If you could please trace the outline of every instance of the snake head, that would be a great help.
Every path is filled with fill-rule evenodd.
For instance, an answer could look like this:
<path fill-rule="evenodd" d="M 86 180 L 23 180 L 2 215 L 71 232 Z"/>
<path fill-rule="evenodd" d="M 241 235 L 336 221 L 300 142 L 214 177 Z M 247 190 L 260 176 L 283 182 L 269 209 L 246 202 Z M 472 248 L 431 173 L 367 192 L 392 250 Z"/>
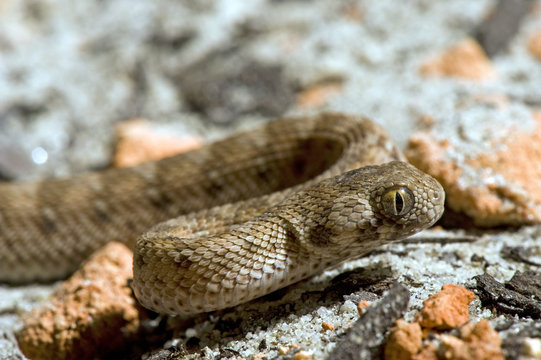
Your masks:
<path fill-rule="evenodd" d="M 380 176 L 375 180 L 370 193 L 370 203 L 374 218 L 372 222 L 380 239 L 391 240 L 402 239 L 431 226 L 442 216 L 444 210 L 445 194 L 442 186 L 436 179 L 405 162 L 394 161 L 380 166 Z"/>
<path fill-rule="evenodd" d="M 443 215 L 444 207 L 445 193 L 438 181 L 409 164 L 401 161 L 393 161 L 380 165 L 366 166 L 323 181 L 312 187 L 300 192 L 286 201 L 277 210 L 282 213 L 292 238 L 300 239 L 303 247 L 323 257 L 331 257 L 335 254 L 347 254 L 351 257 L 362 255 L 388 242 L 405 238 L 434 224 Z"/>
<path fill-rule="evenodd" d="M 310 234 L 307 238 L 311 239 L 308 246 L 323 253 L 333 248 L 338 252 L 346 252 L 354 256 L 367 252 L 388 242 L 405 238 L 433 225 L 443 214 L 445 195 L 444 190 L 437 180 L 404 161 L 394 161 L 380 165 L 368 166 L 347 172 L 334 178 L 327 179 L 302 196 L 307 199 L 301 208 L 308 208 L 305 204 L 315 199 L 320 205 L 318 212 L 321 220 L 314 224 L 313 220 L 307 219 L 301 232 Z"/>

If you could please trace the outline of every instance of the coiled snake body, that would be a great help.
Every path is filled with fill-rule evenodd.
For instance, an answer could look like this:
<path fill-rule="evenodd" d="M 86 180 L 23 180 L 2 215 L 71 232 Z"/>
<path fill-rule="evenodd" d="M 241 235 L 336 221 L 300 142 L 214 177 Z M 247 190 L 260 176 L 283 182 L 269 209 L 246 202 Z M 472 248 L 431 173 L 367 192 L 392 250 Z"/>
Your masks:
<path fill-rule="evenodd" d="M 443 213 L 444 192 L 437 181 L 403 161 L 403 156 L 381 127 L 363 118 L 328 113 L 311 117 L 277 120 L 260 129 L 236 135 L 189 153 L 127 169 L 115 169 L 60 179 L 31 183 L 0 184 L 0 281 L 12 283 L 53 280 L 67 276 L 91 253 L 110 241 L 122 241 L 135 249 L 133 289 L 136 297 L 145 306 L 162 313 L 188 314 L 225 308 L 247 301 L 307 277 L 350 258 L 358 257 L 385 243 L 406 237 L 433 224 Z M 156 226 L 141 236 L 151 226 L 181 214 L 187 214 Z"/>

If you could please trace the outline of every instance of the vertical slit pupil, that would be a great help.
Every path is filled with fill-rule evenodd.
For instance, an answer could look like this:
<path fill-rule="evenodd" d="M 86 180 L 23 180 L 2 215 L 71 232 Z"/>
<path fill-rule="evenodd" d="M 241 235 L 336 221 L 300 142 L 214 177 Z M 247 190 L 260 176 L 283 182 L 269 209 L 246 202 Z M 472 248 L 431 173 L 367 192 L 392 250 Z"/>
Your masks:
<path fill-rule="evenodd" d="M 401 214 L 402 211 L 404 207 L 404 204 L 403 199 L 399 191 L 396 191 L 395 194 L 395 203 L 396 213 L 397 215 Z"/>

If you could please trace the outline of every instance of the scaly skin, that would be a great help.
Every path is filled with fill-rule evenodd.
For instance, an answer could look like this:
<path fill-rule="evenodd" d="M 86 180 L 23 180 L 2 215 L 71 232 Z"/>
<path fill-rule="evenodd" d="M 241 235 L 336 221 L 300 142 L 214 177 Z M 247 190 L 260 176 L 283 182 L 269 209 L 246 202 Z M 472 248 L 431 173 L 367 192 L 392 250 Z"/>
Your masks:
<path fill-rule="evenodd" d="M 210 236 L 205 232 L 207 224 L 199 225 L 199 219 L 210 217 L 208 213 L 182 217 L 161 225 L 141 237 L 136 243 L 133 287 L 137 298 L 142 305 L 157 312 L 172 314 L 191 314 L 230 307 L 261 296 L 315 274 L 349 259 L 361 256 L 381 245 L 406 237 L 431 225 L 442 215 L 444 207 L 444 191 L 435 179 L 404 162 L 394 161 L 383 165 L 363 167 L 323 181 L 292 194 L 254 219 L 243 223 L 244 215 L 237 221 L 235 214 L 215 209 L 217 216 L 224 214 L 223 222 L 229 224 L 241 223 L 228 229 L 222 226 L 220 230 L 225 232 Z"/>
<path fill-rule="evenodd" d="M 0 282 L 23 283 L 54 280 L 68 276 L 94 251 L 110 241 L 121 241 L 135 249 L 134 291 L 144 305 L 161 312 L 191 314 L 235 305 L 304 278 L 346 259 L 360 255 L 388 241 L 405 237 L 434 223 L 442 213 L 444 192 L 435 180 L 404 163 L 397 162 L 381 167 L 365 167 L 405 159 L 382 128 L 366 119 L 338 114 L 323 113 L 317 116 L 277 120 L 259 129 L 239 134 L 189 153 L 127 169 L 117 169 L 85 174 L 66 179 L 48 180 L 32 183 L 0 183 Z M 159 225 L 141 237 L 134 248 L 137 237 L 157 223 L 185 214 L 179 218 Z"/>

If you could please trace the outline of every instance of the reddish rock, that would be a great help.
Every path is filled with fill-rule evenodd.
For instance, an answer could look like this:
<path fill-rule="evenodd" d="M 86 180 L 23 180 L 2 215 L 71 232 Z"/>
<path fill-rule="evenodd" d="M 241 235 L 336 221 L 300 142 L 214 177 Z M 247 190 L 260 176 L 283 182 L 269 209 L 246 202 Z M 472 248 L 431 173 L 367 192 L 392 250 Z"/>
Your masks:
<path fill-rule="evenodd" d="M 504 356 L 501 346 L 502 342 L 497 332 L 492 329 L 489 322 L 484 319 L 475 324 L 466 324 L 460 331 L 460 339 L 453 336 L 442 335 L 441 340 L 443 347 L 444 359 L 469 360 L 503 360 Z"/>
<path fill-rule="evenodd" d="M 435 177 L 443 186 L 446 192 L 446 205 L 456 212 L 464 214 L 471 218 L 476 225 L 487 226 L 532 224 L 541 222 L 541 182 L 534 179 L 541 179 L 541 113 L 533 113 L 531 119 L 532 126 L 521 128 L 519 123 L 498 124 L 493 128 L 498 130 L 501 137 L 490 138 L 491 134 L 485 134 L 470 136 L 442 136 L 435 130 L 417 133 L 410 138 L 406 155 L 412 164 Z M 500 97 L 498 106 L 505 106 Z M 467 133 L 470 129 L 465 128 L 460 131 Z M 472 151 L 472 147 L 479 147 L 478 151 Z M 486 145 L 480 144 L 480 137 Z"/>
<path fill-rule="evenodd" d="M 483 342 L 491 344 L 497 347 L 501 346 L 502 342 L 497 332 L 493 330 L 488 320 L 483 319 L 475 324 L 469 323 L 462 327 L 460 331 L 460 337 L 465 341 L 471 343 L 478 343 Z"/>
<path fill-rule="evenodd" d="M 34 360 L 47 359 L 92 359 L 125 347 L 129 338 L 136 333 L 139 325 L 139 314 L 137 304 L 127 283 L 132 274 L 132 252 L 121 243 L 111 243 L 97 252 L 67 281 L 53 294 L 50 305 L 30 312 L 23 318 L 24 326 L 17 336 L 20 348 L 27 357 Z"/>
<path fill-rule="evenodd" d="M 422 327 L 427 328 L 441 330 L 450 329 L 462 325 L 468 321 L 468 308 L 469 304 L 475 297 L 474 293 L 461 286 L 451 284 L 447 284 L 443 286 L 441 291 L 431 296 L 423 302 L 423 307 L 417 315 L 415 319 Z"/>
<path fill-rule="evenodd" d="M 371 302 L 365 300 L 361 300 L 357 305 L 357 307 L 359 315 L 361 315 L 364 313 L 365 309 L 371 305 Z"/>
<path fill-rule="evenodd" d="M 330 331 L 334 330 L 335 326 L 328 322 L 322 322 L 322 329 L 326 331 Z"/>
<path fill-rule="evenodd" d="M 493 77 L 495 72 L 491 62 L 488 58 L 479 44 L 471 38 L 467 38 L 452 47 L 445 52 L 426 62 L 421 66 L 420 70 L 421 74 L 431 76 L 446 76 L 478 81 L 489 79 Z"/>
<path fill-rule="evenodd" d="M 490 359 L 503 360 L 504 358 L 501 346 L 502 342 L 497 332 L 493 330 L 487 320 L 482 320 L 475 324 L 467 323 L 468 317 L 468 305 L 474 297 L 473 293 L 462 287 L 454 285 L 444 285 L 441 291 L 423 302 L 423 309 L 416 316 L 416 322 L 409 323 L 399 320 L 391 330 L 388 341 L 384 350 L 384 359 L 403 360 L 441 360 L 445 359 L 464 360 L 486 360 Z M 462 325 L 457 336 L 439 333 Z M 434 343 L 433 339 L 440 339 Z"/>
<path fill-rule="evenodd" d="M 320 107 L 324 105 L 333 97 L 337 96 L 343 90 L 343 86 L 341 81 L 333 81 L 314 85 L 304 90 L 298 95 L 297 100 L 297 106 L 307 109 L 310 108 L 316 108 Z"/>
<path fill-rule="evenodd" d="M 255 353 L 257 354 L 253 354 L 251 357 L 252 360 L 261 359 L 266 359 L 269 357 L 266 354 L 262 353 Z"/>
<path fill-rule="evenodd" d="M 540 32 L 531 36 L 528 42 L 527 46 L 528 50 L 536 59 L 541 61 L 541 32 Z"/>
<path fill-rule="evenodd" d="M 293 357 L 294 360 L 307 360 L 312 358 L 312 352 L 306 351 L 298 351 Z"/>
<path fill-rule="evenodd" d="M 398 320 L 395 326 L 391 330 L 388 341 L 384 350 L 385 359 L 404 360 L 408 360 L 412 359 L 414 355 L 418 353 L 421 347 L 422 335 L 421 326 L 417 323 L 407 323 L 402 320 Z"/>
<path fill-rule="evenodd" d="M 437 349 L 437 347 L 432 343 L 426 343 L 428 344 L 424 345 L 418 353 L 412 357 L 412 360 L 438 360 Z"/>
<path fill-rule="evenodd" d="M 116 131 L 118 141 L 115 155 L 113 163 L 116 167 L 128 167 L 152 160 L 156 160 L 195 149 L 202 145 L 202 141 L 200 138 L 190 137 L 181 138 L 158 132 L 150 126 L 150 123 L 142 119 L 132 119 L 118 124 Z"/>

